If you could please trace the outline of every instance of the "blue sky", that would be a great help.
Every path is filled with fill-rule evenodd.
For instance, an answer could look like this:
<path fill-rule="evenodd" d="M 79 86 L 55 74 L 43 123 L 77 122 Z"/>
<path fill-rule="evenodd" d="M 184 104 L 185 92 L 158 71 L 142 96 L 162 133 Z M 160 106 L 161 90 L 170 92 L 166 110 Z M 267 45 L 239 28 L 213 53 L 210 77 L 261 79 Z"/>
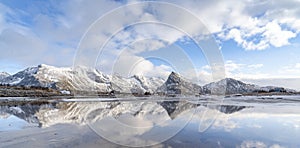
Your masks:
<path fill-rule="evenodd" d="M 134 5 L 142 1 L 92 1 L 44 1 L 28 0 L 24 1 L 10 0 L 1 0 L 0 5 L 0 71 L 6 71 L 12 74 L 29 66 L 35 66 L 42 63 L 61 67 L 72 66 L 80 61 L 89 62 L 88 66 L 94 66 L 108 74 L 114 72 L 126 75 L 137 74 L 166 77 L 169 72 L 174 70 L 192 79 L 197 76 L 203 84 L 212 81 L 212 74 L 205 53 L 192 41 L 206 32 L 210 32 L 222 54 L 226 76 L 251 82 L 262 80 L 263 85 L 274 84 L 275 79 L 300 78 L 300 35 L 300 1 L 213 1 L 208 0 L 192 1 L 183 1 L 179 0 L 171 1 L 158 1 L 164 4 L 150 4 L 146 3 Z M 194 24 L 194 17 L 200 20 L 200 24 Z M 110 37 L 104 48 L 99 47 Z M 143 22 L 139 24 L 128 25 L 133 22 Z M 296 85 L 290 86 L 299 89 Z M 164 24 L 160 22 L 167 22 L 170 24 Z"/>

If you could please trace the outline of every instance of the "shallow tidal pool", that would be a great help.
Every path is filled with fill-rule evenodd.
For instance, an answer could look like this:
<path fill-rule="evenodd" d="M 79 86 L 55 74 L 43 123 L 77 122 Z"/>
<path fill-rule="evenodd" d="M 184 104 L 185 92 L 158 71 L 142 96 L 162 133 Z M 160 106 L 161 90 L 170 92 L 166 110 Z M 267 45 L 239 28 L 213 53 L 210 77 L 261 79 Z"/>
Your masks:
<path fill-rule="evenodd" d="M 19 105 L 2 105 L 0 108 L 0 147 L 124 147 L 141 147 L 145 146 L 156 147 L 270 147 L 274 148 L 281 147 L 300 147 L 300 112 L 299 103 L 294 96 L 293 101 L 282 99 L 278 101 L 267 103 L 256 98 L 251 101 L 247 100 L 232 99 L 217 101 L 178 99 L 159 100 L 150 98 L 141 100 L 136 99 L 123 101 L 118 99 L 105 101 L 79 101 L 74 100 L 70 102 L 65 101 L 48 103 L 36 105 L 25 104 Z"/>

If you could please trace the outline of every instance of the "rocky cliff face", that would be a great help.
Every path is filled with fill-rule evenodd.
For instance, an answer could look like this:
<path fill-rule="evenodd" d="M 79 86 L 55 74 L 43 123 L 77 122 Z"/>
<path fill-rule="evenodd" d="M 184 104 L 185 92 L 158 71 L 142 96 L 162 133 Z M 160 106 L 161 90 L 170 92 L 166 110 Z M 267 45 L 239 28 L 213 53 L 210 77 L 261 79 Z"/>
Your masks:
<path fill-rule="evenodd" d="M 160 87 L 157 90 L 158 93 L 171 94 L 177 94 L 192 95 L 199 94 L 202 92 L 202 88 L 198 85 L 190 82 L 181 77 L 180 75 L 174 72 L 172 72 L 169 76 L 165 83 Z"/>

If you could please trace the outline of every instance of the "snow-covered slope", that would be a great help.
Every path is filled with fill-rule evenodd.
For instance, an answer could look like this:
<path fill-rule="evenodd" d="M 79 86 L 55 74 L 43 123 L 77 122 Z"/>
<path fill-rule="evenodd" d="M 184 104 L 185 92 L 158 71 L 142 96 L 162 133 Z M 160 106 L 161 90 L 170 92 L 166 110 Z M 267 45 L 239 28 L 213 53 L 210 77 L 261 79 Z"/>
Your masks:
<path fill-rule="evenodd" d="M 34 76 L 37 72 L 38 71 L 38 67 L 30 67 L 13 75 L 7 77 L 1 80 L 1 84 L 2 83 L 14 85 L 22 85 L 26 83 L 28 84 L 26 85 L 34 85 L 32 86 L 43 85 L 39 83 L 34 77 Z"/>
<path fill-rule="evenodd" d="M 142 76 L 133 76 L 129 78 L 125 78 L 120 76 L 114 75 L 113 76 L 104 74 L 96 69 L 84 67 L 79 66 L 74 68 L 60 68 L 43 64 L 36 67 L 31 67 L 17 73 L 13 75 L 6 77 L 0 81 L 0 83 L 15 85 L 48 87 L 61 90 L 72 90 L 92 92 L 101 92 L 105 93 L 114 90 L 121 93 L 134 93 L 143 94 L 147 92 L 153 93 L 156 89 L 164 83 L 164 80 L 160 78 L 156 78 L 152 77 L 150 78 Z"/>
<path fill-rule="evenodd" d="M 143 94 L 146 92 L 154 93 L 156 89 L 164 83 L 164 81 L 162 78 L 150 77 L 146 77 L 139 75 L 135 75 L 129 78 L 125 78 L 117 75 L 112 75 L 114 76 L 110 76 L 110 78 L 112 89 L 118 92 L 123 93 L 130 93 Z"/>
<path fill-rule="evenodd" d="M 17 73 L 13 75 L 7 77 L 0 81 L 3 83 L 14 85 L 33 86 L 48 87 L 56 89 L 79 90 L 96 90 L 104 92 L 110 91 L 109 90 L 108 84 L 104 82 L 108 79 L 101 73 L 95 70 L 91 70 L 86 68 L 80 67 L 76 68 L 73 70 L 70 68 L 59 68 L 43 64 L 36 67 L 31 67 Z"/>
<path fill-rule="evenodd" d="M 261 87 L 257 85 L 251 84 L 247 84 L 241 81 L 230 78 L 226 78 L 217 82 L 213 82 L 203 86 L 203 90 L 205 94 L 235 94 L 254 93 L 263 92 L 267 93 L 272 92 L 286 92 L 295 93 L 296 91 L 294 90 L 281 87 L 271 86 L 267 86 Z"/>
<path fill-rule="evenodd" d="M 202 90 L 201 86 L 195 84 L 186 80 L 183 78 L 178 74 L 174 72 L 172 72 L 169 76 L 166 82 L 160 87 L 157 90 L 158 93 L 171 94 L 178 94 L 189 95 L 193 95 L 198 94 L 202 92 Z"/>
<path fill-rule="evenodd" d="M 133 75 L 135 76 L 131 77 L 131 80 L 140 85 L 140 87 L 144 88 L 145 90 L 150 92 L 152 93 L 160 86 L 165 82 L 165 80 L 161 78 L 157 77 L 146 77 L 139 75 Z"/>
<path fill-rule="evenodd" d="M 6 72 L 0 72 L 0 81 L 5 78 L 9 76 L 10 76 L 10 74 Z"/>
<path fill-rule="evenodd" d="M 204 93 L 209 94 L 231 94 L 248 93 L 255 91 L 253 90 L 259 89 L 259 86 L 250 84 L 248 84 L 241 82 L 241 81 L 230 78 L 225 78 L 227 79 L 223 79 L 217 82 L 213 82 L 203 86 L 203 89 Z"/>

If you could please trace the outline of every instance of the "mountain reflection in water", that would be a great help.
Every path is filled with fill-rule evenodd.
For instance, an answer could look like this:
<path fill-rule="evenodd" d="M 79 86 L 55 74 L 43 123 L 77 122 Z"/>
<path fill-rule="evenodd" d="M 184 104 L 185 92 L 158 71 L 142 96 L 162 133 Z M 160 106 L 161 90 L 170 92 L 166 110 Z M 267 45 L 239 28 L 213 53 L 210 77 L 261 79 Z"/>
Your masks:
<path fill-rule="evenodd" d="M 58 102 L 35 105 L 28 104 L 12 106 L 0 106 L 0 147 L 30 147 L 34 146 L 49 147 L 83 147 L 87 146 L 92 147 L 106 146 L 110 147 L 131 146 L 180 147 L 274 147 L 278 146 L 287 147 L 300 147 L 300 110 L 297 105 L 287 104 L 271 104 L 254 103 L 226 102 L 221 105 L 205 102 L 196 102 L 184 100 L 155 101 L 143 100 L 141 101 L 119 101 L 97 102 Z M 19 120 L 27 121 L 23 128 L 18 124 L 18 128 L 14 128 L 10 131 L 7 127 L 17 126 Z M 205 126 L 204 132 L 199 132 L 199 126 Z"/>

